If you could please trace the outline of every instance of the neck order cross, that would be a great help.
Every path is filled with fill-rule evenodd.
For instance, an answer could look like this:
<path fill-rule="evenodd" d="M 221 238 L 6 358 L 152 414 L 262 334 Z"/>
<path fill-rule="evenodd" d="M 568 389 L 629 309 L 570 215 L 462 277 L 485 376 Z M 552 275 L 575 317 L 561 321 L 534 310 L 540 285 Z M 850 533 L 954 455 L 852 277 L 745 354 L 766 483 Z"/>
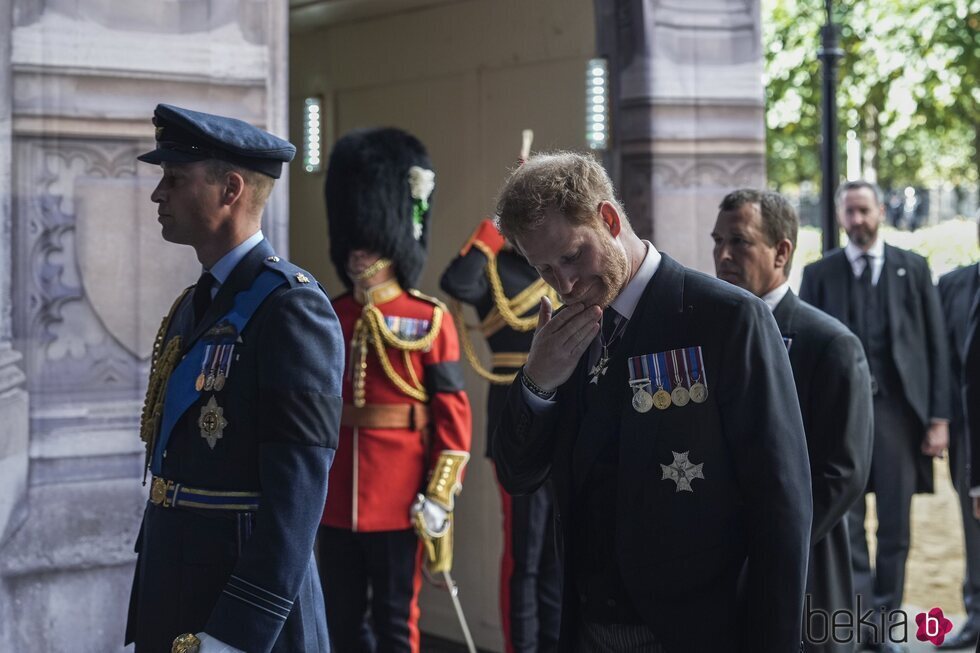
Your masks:
<path fill-rule="evenodd" d="M 625 329 L 628 320 L 610 307 L 604 312 L 602 320 L 603 325 L 600 331 L 600 355 L 594 366 L 590 370 L 590 384 L 598 384 L 600 377 L 605 375 L 608 369 L 610 358 L 609 350 L 615 343 Z M 611 322 L 607 323 L 607 318 L 612 318 Z"/>

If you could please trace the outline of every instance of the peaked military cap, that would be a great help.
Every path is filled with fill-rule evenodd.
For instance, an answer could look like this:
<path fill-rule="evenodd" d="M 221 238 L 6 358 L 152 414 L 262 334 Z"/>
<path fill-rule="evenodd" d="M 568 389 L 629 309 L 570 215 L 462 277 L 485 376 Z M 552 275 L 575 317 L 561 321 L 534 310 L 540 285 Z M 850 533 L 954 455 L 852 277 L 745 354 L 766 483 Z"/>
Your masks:
<path fill-rule="evenodd" d="M 282 164 L 291 161 L 297 150 L 291 143 L 238 119 L 200 112 L 166 104 L 158 104 L 154 112 L 153 123 L 156 128 L 156 149 L 139 156 L 138 160 L 151 164 L 168 163 L 187 163 L 209 159 L 219 159 L 276 178 L 280 177 Z"/>
<path fill-rule="evenodd" d="M 325 183 L 325 192 L 331 259 L 340 278 L 349 289 L 354 285 L 346 270 L 349 253 L 356 249 L 363 249 L 391 259 L 399 283 L 406 288 L 414 287 L 422 271 L 426 257 L 434 175 L 430 158 L 424 145 L 414 136 L 400 129 L 388 128 L 355 129 L 341 137 L 331 150 Z"/>

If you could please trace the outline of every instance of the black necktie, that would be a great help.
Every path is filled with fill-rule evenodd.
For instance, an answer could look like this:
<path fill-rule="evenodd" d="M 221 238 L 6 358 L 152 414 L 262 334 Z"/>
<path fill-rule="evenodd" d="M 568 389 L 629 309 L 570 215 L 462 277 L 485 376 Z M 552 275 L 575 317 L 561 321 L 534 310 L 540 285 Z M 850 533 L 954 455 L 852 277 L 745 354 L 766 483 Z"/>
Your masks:
<path fill-rule="evenodd" d="M 873 273 L 872 268 L 873 258 L 868 254 L 866 253 L 861 256 L 865 263 L 865 267 L 860 276 L 861 285 L 866 289 L 873 287 Z"/>
<path fill-rule="evenodd" d="M 200 323 L 208 309 L 212 301 L 211 290 L 216 280 L 208 271 L 203 272 L 198 281 L 193 294 L 193 305 L 194 309 L 195 325 Z"/>

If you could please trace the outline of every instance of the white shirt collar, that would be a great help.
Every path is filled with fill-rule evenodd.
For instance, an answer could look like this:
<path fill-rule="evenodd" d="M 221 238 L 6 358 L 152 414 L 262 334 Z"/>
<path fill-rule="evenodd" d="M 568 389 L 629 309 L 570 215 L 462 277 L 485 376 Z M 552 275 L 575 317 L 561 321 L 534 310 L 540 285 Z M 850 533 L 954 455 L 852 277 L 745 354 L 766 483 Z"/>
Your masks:
<path fill-rule="evenodd" d="M 261 229 L 235 247 L 226 254 L 208 270 L 217 282 L 213 287 L 212 296 L 220 285 L 224 284 L 234 269 L 251 249 L 264 239 Z"/>
<path fill-rule="evenodd" d="M 646 247 L 646 254 L 636 273 L 623 290 L 612 302 L 611 306 L 617 313 L 625 318 L 630 319 L 647 285 L 658 269 L 662 259 L 662 256 L 650 241 L 642 240 Z"/>
<path fill-rule="evenodd" d="M 770 311 L 774 311 L 790 289 L 790 284 L 788 280 L 760 298 L 768 305 Z"/>
<path fill-rule="evenodd" d="M 845 248 L 845 254 L 852 265 L 865 253 L 862 249 L 849 240 Z M 884 240 L 879 236 L 875 242 L 866 253 L 876 261 L 884 258 Z"/>

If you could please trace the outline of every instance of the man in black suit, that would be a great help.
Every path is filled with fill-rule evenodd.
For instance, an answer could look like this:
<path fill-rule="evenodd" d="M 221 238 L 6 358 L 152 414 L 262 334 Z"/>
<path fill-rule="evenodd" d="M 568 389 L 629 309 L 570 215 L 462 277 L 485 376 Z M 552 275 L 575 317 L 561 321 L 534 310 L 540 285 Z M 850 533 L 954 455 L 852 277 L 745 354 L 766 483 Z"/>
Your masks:
<path fill-rule="evenodd" d="M 633 232 L 604 169 L 591 157 L 561 153 L 535 156 L 510 176 L 496 206 L 501 230 L 558 293 L 567 307 L 553 314 L 550 303 L 543 300 L 528 360 L 511 388 L 491 447 L 500 482 L 512 494 L 531 494 L 550 478 L 555 494 L 555 525 L 565 576 L 559 650 L 697 653 L 720 650 L 783 653 L 799 649 L 812 504 L 805 438 L 789 359 L 766 304 L 744 291 L 679 265 Z"/>
<path fill-rule="evenodd" d="M 962 393 L 966 427 L 969 436 L 970 452 L 970 494 L 973 499 L 973 513 L 975 518 L 980 520 L 980 290 L 974 295 L 970 311 L 967 338 L 964 350 L 962 381 Z"/>
<path fill-rule="evenodd" d="M 804 638 L 807 652 L 851 653 L 854 643 L 835 643 L 830 629 L 832 613 L 837 610 L 855 610 L 848 535 L 845 516 L 856 500 L 862 499 L 870 468 L 873 436 L 872 401 L 869 369 L 860 341 L 840 322 L 799 300 L 790 289 L 788 277 L 797 240 L 798 218 L 792 206 L 780 194 L 745 189 L 732 192 L 723 199 L 712 235 L 716 276 L 759 296 L 771 309 L 782 334 L 793 370 L 807 439 L 814 506 L 804 614 Z"/>
<path fill-rule="evenodd" d="M 884 210 L 880 190 L 863 180 L 844 184 L 838 192 L 838 220 L 850 239 L 846 247 L 827 253 L 822 260 L 805 267 L 799 297 L 844 322 L 861 340 L 870 365 L 874 403 L 875 430 L 869 491 L 876 492 L 878 523 L 876 565 L 872 574 L 865 531 L 865 502 L 858 501 L 848 515 L 855 586 L 864 608 L 891 611 L 901 607 L 910 537 L 911 496 L 917 492 L 932 492 L 932 458 L 943 453 L 948 441 L 949 397 L 949 359 L 941 306 L 926 260 L 917 254 L 885 244 L 878 233 Z M 903 651 L 899 644 L 881 642 L 881 651 Z"/>
<path fill-rule="evenodd" d="M 970 312 L 975 298 L 980 290 L 980 268 L 977 263 L 957 269 L 941 277 L 938 285 L 946 323 L 951 357 L 951 387 L 955 389 L 950 426 L 950 464 L 954 485 L 960 497 L 963 518 L 966 570 L 963 586 L 963 598 L 968 617 L 960 631 L 945 640 L 939 648 L 952 649 L 974 646 L 980 636 L 980 525 L 973 517 L 973 503 L 970 494 L 968 430 L 965 421 L 966 406 L 957 390 L 963 387 L 964 366 L 970 326 Z"/>

